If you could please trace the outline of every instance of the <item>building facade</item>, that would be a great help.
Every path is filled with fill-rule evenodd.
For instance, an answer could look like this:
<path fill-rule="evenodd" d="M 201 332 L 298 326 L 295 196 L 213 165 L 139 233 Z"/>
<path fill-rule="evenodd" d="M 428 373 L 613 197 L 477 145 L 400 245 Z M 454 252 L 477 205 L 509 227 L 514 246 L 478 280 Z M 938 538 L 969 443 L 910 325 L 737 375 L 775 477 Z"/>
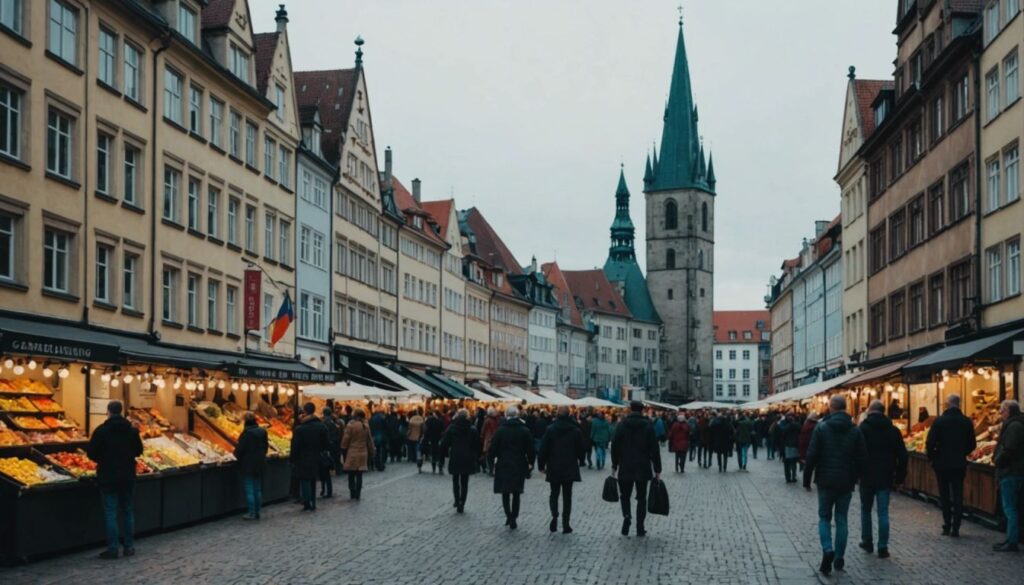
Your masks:
<path fill-rule="evenodd" d="M 766 310 L 750 311 L 716 311 L 714 315 L 715 333 L 713 385 L 714 383 L 714 401 L 740 403 L 758 400 L 760 396 L 768 394 L 767 378 L 762 374 L 768 370 L 768 364 L 763 361 L 771 342 L 770 312 Z"/>
<path fill-rule="evenodd" d="M 574 296 L 557 261 L 543 264 L 542 270 L 546 278 L 552 285 L 552 293 L 560 306 L 556 322 L 557 347 L 556 364 L 558 369 L 559 391 L 578 397 L 594 394 L 596 379 L 596 371 L 591 378 L 592 365 L 587 362 L 593 334 L 593 324 L 584 321 L 580 309 L 574 301 Z"/>
<path fill-rule="evenodd" d="M 592 376 L 593 387 L 598 396 L 609 397 L 620 400 L 629 398 L 627 384 L 629 380 L 629 352 L 630 348 L 629 333 L 632 316 L 616 288 L 607 278 L 603 270 L 595 269 L 580 271 L 561 271 L 584 322 L 592 323 L 594 333 L 591 346 L 595 363 L 588 373 Z"/>
<path fill-rule="evenodd" d="M 538 268 L 535 256 L 524 274 L 511 276 L 511 282 L 517 293 L 531 303 L 528 331 L 528 368 L 531 387 L 548 390 L 553 390 L 559 387 L 557 352 L 558 354 L 557 320 L 560 309 L 553 292 L 553 288 L 544 275 Z"/>

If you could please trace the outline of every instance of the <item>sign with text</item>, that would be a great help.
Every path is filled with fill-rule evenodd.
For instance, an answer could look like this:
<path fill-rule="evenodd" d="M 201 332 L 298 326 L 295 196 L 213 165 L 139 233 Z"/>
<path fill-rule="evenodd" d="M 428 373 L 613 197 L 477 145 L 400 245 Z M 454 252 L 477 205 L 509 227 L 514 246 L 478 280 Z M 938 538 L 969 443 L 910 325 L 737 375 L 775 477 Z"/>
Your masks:
<path fill-rule="evenodd" d="M 311 370 L 305 371 L 267 367 L 257 367 L 238 364 L 230 364 L 227 369 L 230 376 L 240 378 L 259 379 L 303 383 L 332 383 L 338 380 L 339 376 L 334 372 Z"/>
<path fill-rule="evenodd" d="M 25 354 L 35 356 L 48 357 L 71 361 L 92 362 L 118 363 L 120 359 L 118 347 L 100 344 L 95 344 L 77 340 L 50 338 L 9 331 L 5 331 L 0 338 L 0 351 L 7 353 Z"/>
<path fill-rule="evenodd" d="M 261 286 L 262 275 L 260 270 L 254 269 L 247 269 L 245 272 L 244 285 L 244 327 L 246 332 L 251 331 L 257 331 L 261 328 L 259 306 L 260 308 Z"/>

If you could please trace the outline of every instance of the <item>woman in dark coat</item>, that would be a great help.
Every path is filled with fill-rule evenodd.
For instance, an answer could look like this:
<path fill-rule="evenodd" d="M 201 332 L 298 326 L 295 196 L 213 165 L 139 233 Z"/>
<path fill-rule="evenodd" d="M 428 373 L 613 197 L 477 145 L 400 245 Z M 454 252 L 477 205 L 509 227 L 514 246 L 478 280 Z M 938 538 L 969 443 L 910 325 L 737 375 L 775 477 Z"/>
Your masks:
<path fill-rule="evenodd" d="M 711 434 L 712 447 L 716 455 L 719 472 L 726 472 L 729 458 L 732 454 L 734 437 L 734 431 L 731 421 L 725 416 L 718 414 L 712 420 L 709 426 Z"/>
<path fill-rule="evenodd" d="M 519 411 L 517 406 L 509 406 L 506 410 L 506 419 L 493 437 L 488 456 L 495 470 L 494 483 L 494 493 L 500 493 L 506 517 L 506 524 L 511 530 L 516 530 L 520 504 L 520 496 L 523 491 L 526 477 L 532 468 L 535 452 L 532 434 L 523 420 L 519 418 Z"/>
<path fill-rule="evenodd" d="M 306 403 L 303 407 L 303 415 L 293 431 L 290 456 L 294 476 L 299 480 L 300 494 L 304 511 L 311 511 L 316 509 L 315 484 L 319 474 L 321 455 L 326 453 L 328 449 L 328 435 L 327 428 L 315 414 L 315 406 L 311 403 Z"/>
<path fill-rule="evenodd" d="M 549 528 L 551 532 L 556 532 L 559 514 L 558 502 L 560 492 L 562 497 L 562 523 L 563 533 L 568 534 L 573 532 L 570 522 L 572 503 L 572 483 L 581 481 L 579 469 L 584 461 L 587 453 L 586 442 L 581 426 L 571 418 L 568 406 L 558 406 L 556 420 L 546 429 L 538 455 L 538 469 L 546 475 L 546 480 L 550 485 L 550 494 L 549 501 L 552 517 Z"/>
<path fill-rule="evenodd" d="M 676 472 L 685 472 L 686 457 L 689 449 L 690 433 L 689 423 L 684 415 L 680 414 L 675 422 L 672 423 L 668 433 L 669 451 L 675 453 L 675 468 Z"/>
<path fill-rule="evenodd" d="M 469 476 L 478 472 L 478 464 L 480 452 L 480 442 L 478 432 L 470 419 L 469 411 L 465 409 L 460 409 L 441 440 L 439 449 L 448 454 L 448 470 L 452 477 L 454 504 L 458 513 L 463 513 L 468 489 Z"/>

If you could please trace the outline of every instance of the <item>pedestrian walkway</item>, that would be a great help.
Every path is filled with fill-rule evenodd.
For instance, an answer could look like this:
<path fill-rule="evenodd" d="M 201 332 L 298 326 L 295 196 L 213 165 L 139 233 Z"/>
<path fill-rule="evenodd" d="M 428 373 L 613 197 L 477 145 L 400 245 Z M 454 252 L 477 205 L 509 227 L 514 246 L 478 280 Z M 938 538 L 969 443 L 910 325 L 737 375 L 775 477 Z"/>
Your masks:
<path fill-rule="evenodd" d="M 265 508 L 265 518 L 257 523 L 230 518 L 138 540 L 136 557 L 109 562 L 94 558 L 100 549 L 63 556 L 12 569 L 0 569 L 0 582 L 7 584 L 110 583 L 269 584 L 339 583 L 372 584 L 486 583 L 494 585 L 622 583 L 667 584 L 805 585 L 814 583 L 920 585 L 959 583 L 1020 583 L 1024 572 L 1024 554 L 990 553 L 990 544 L 1001 539 L 1001 534 L 966 522 L 959 541 L 940 536 L 941 516 L 934 507 L 906 497 L 893 498 L 891 559 L 883 560 L 859 550 L 859 504 L 856 496 L 851 507 L 850 543 L 846 570 L 826 579 L 814 572 L 820 558 L 817 542 L 815 495 L 796 484 L 785 485 L 781 464 L 762 460 L 750 460 L 749 472 L 700 470 L 690 464 L 685 475 L 665 473 L 673 504 L 670 517 L 648 517 L 646 539 L 619 536 L 619 506 L 600 501 L 604 472 L 583 470 L 584 481 L 576 487 L 572 535 L 548 533 L 547 487 L 539 473 L 527 482 L 518 531 L 504 529 L 500 498 L 492 494 L 488 475 L 473 476 L 465 515 L 453 510 L 450 477 L 417 473 L 411 464 L 391 465 L 384 474 L 367 474 L 362 502 L 349 502 L 345 493 L 320 503 L 316 514 L 302 513 L 297 505 L 281 504 Z M 666 452 L 666 470 L 673 466 Z"/>

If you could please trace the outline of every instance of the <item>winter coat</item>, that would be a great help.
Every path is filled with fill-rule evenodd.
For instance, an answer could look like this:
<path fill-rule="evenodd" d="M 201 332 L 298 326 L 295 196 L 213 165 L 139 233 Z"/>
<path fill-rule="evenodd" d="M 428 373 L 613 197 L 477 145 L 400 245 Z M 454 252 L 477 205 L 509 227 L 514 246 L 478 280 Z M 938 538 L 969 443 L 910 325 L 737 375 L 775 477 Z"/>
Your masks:
<path fill-rule="evenodd" d="M 711 445 L 712 449 L 715 453 L 728 454 L 732 452 L 733 446 L 734 432 L 731 424 L 725 417 L 715 417 L 711 422 L 709 426 L 711 437 Z"/>
<path fill-rule="evenodd" d="M 342 437 L 341 448 L 346 451 L 343 468 L 346 471 L 366 471 L 368 467 L 368 462 L 375 454 L 375 445 L 368 424 L 363 420 L 354 419 L 346 425 Z"/>
<path fill-rule="evenodd" d="M 537 440 L 541 440 L 548 427 L 552 422 L 550 418 L 545 415 L 536 418 L 531 429 L 533 438 Z"/>
<path fill-rule="evenodd" d="M 617 470 L 619 479 L 625 481 L 651 480 L 655 473 L 661 474 L 660 448 L 650 419 L 638 412 L 632 412 L 619 423 L 611 445 L 612 469 Z"/>
<path fill-rule="evenodd" d="M 401 430 L 401 423 L 397 414 L 393 413 L 388 413 L 385 418 L 385 423 L 386 435 L 389 441 L 394 442 L 402 440 L 403 436 L 404 436 Z"/>
<path fill-rule="evenodd" d="M 820 422 L 813 431 L 805 462 L 803 485 L 809 488 L 813 478 L 819 489 L 846 491 L 852 491 L 864 468 L 867 452 L 864 438 L 848 413 L 841 411 L 833 414 Z"/>
<path fill-rule="evenodd" d="M 806 460 L 806 455 L 810 442 L 812 434 L 818 422 L 808 418 L 801 427 L 797 446 L 800 460 L 802 461 Z"/>
<path fill-rule="evenodd" d="M 500 425 L 500 419 L 495 414 L 494 416 L 488 415 L 483 424 L 481 435 L 483 452 L 486 453 L 489 449 L 493 437 Z"/>
<path fill-rule="evenodd" d="M 695 444 L 699 443 L 699 438 L 698 419 L 692 415 L 687 421 L 690 432 L 690 441 Z"/>
<path fill-rule="evenodd" d="M 659 441 L 664 441 L 667 435 L 665 425 L 665 420 L 659 416 L 655 417 L 654 424 L 654 431 L 656 436 Z"/>
<path fill-rule="evenodd" d="M 546 482 L 555 483 L 578 482 L 582 480 L 579 471 L 580 463 L 585 460 L 586 447 L 581 426 L 568 416 L 558 416 L 545 432 L 538 454 L 538 469 L 545 474 Z"/>
<path fill-rule="evenodd" d="M 870 412 L 859 427 L 864 439 L 867 451 L 867 455 L 861 478 L 862 489 L 877 490 L 890 489 L 895 485 L 902 484 L 907 474 L 908 456 L 900 431 L 894 426 L 889 418 L 880 412 Z"/>
<path fill-rule="evenodd" d="M 768 432 L 768 424 L 766 420 L 762 418 L 758 418 L 753 424 L 754 434 L 755 440 L 763 438 L 767 436 Z"/>
<path fill-rule="evenodd" d="M 135 480 L 136 457 L 142 455 L 143 446 L 138 430 L 123 416 L 115 415 L 110 417 L 96 428 L 86 449 L 88 457 L 97 463 L 97 479 L 100 486 L 106 488 L 115 488 L 131 484 Z"/>
<path fill-rule="evenodd" d="M 780 436 L 781 446 L 784 447 L 798 448 L 801 426 L 796 420 L 784 420 L 779 422 L 778 429 Z"/>
<path fill-rule="evenodd" d="M 331 451 L 335 451 L 340 448 L 341 434 L 341 428 L 337 423 L 333 416 L 331 417 L 325 417 L 321 420 L 325 426 L 327 432 L 328 450 Z"/>
<path fill-rule="evenodd" d="M 417 442 L 421 439 L 424 429 L 425 419 L 422 415 L 416 414 L 408 419 L 408 428 L 406 434 L 406 438 L 408 441 Z"/>
<path fill-rule="evenodd" d="M 949 408 L 935 420 L 928 434 L 926 442 L 926 453 L 936 471 L 962 471 L 966 469 L 967 463 L 966 457 L 976 448 L 976 438 L 971 420 L 962 413 L 959 408 Z"/>
<path fill-rule="evenodd" d="M 677 453 L 687 451 L 689 447 L 690 433 L 690 429 L 689 425 L 685 420 L 677 421 L 672 424 L 669 430 L 668 435 L 669 451 Z"/>
<path fill-rule="evenodd" d="M 735 424 L 735 442 L 737 446 L 748 446 L 753 442 L 754 432 L 754 424 L 749 418 L 742 418 Z"/>
<path fill-rule="evenodd" d="M 700 445 L 706 448 L 711 448 L 711 437 L 710 424 L 707 418 L 701 418 L 698 423 L 698 432 Z"/>
<path fill-rule="evenodd" d="M 266 455 L 268 450 L 268 435 L 265 429 L 256 424 L 245 425 L 234 450 L 234 454 L 237 460 L 240 473 L 245 476 L 259 475 L 264 471 Z"/>
<path fill-rule="evenodd" d="M 585 449 L 590 449 L 592 446 L 592 441 L 591 437 L 592 431 L 592 421 L 596 419 L 596 417 L 586 416 L 581 419 L 579 423 L 584 443 Z"/>
<path fill-rule="evenodd" d="M 293 469 L 293 476 L 299 479 L 316 479 L 319 475 L 321 453 L 328 449 L 327 428 L 317 416 L 313 415 L 303 419 L 294 429 L 292 437 L 290 458 Z"/>
<path fill-rule="evenodd" d="M 442 453 L 448 454 L 448 472 L 453 475 L 468 475 L 477 473 L 481 447 L 478 433 L 469 419 L 455 418 L 441 439 L 440 446 Z"/>
<path fill-rule="evenodd" d="M 612 437 L 612 430 L 609 424 L 604 418 L 594 417 L 591 423 L 590 439 L 594 445 L 606 448 Z"/>
<path fill-rule="evenodd" d="M 1008 418 L 1002 425 L 998 442 L 993 455 L 993 462 L 996 467 L 996 475 L 1000 480 L 1004 477 L 1013 475 L 1024 476 L 1024 416 L 1019 415 Z"/>
<path fill-rule="evenodd" d="M 387 433 L 386 424 L 384 415 L 379 412 L 372 414 L 369 420 L 369 427 L 373 441 L 381 442 L 386 439 Z"/>
<path fill-rule="evenodd" d="M 437 445 L 440 441 L 443 435 L 445 427 L 443 420 L 435 416 L 431 416 L 426 418 L 424 425 L 422 441 L 430 445 Z"/>
<path fill-rule="evenodd" d="M 523 420 L 518 418 L 504 420 L 492 439 L 488 456 L 495 470 L 494 477 L 494 493 L 522 493 L 527 475 L 535 457 L 533 437 Z"/>

